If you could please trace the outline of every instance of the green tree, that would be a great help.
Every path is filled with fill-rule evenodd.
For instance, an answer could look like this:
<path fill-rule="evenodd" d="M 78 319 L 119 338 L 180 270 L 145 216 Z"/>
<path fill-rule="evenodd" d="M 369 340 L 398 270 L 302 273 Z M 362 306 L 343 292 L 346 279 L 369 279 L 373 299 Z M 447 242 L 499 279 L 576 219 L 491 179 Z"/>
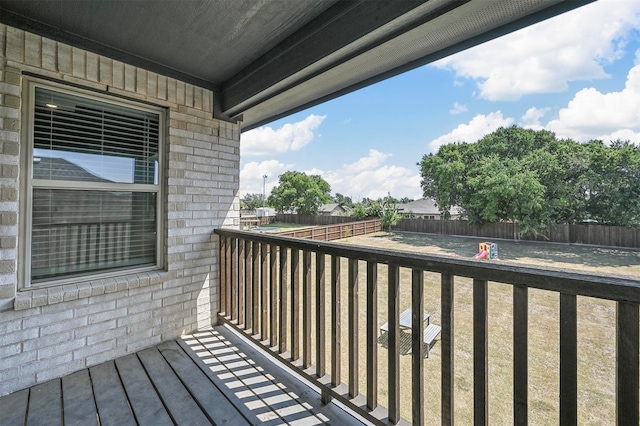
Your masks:
<path fill-rule="evenodd" d="M 298 214 L 305 215 L 316 215 L 320 205 L 331 201 L 330 192 L 330 185 L 318 175 L 311 175 L 309 176 L 302 172 L 292 171 L 288 171 L 279 176 L 279 185 L 272 189 L 271 193 L 268 199 L 269 205 L 273 207 L 279 212 L 283 212 L 289 210 L 295 210 Z"/>
<path fill-rule="evenodd" d="M 640 148 L 628 142 L 618 141 L 608 147 L 598 140 L 583 145 L 569 139 L 559 141 L 553 133 L 543 130 L 537 131 L 513 127 L 499 129 L 473 144 L 463 143 L 443 145 L 436 154 L 424 155 L 420 164 L 424 196 L 435 199 L 443 216 L 447 219 L 450 207 L 459 206 L 463 214 L 472 224 L 500 221 L 518 221 L 523 232 L 535 233 L 550 223 L 578 223 L 590 218 L 602 223 L 636 227 L 640 221 Z"/>
<path fill-rule="evenodd" d="M 350 215 L 355 218 L 360 220 L 365 219 L 371 217 L 380 217 L 382 212 L 382 202 L 369 199 L 370 198 L 364 198 L 361 202 L 354 204 Z"/>
<path fill-rule="evenodd" d="M 599 223 L 617 226 L 640 227 L 640 147 L 635 145 L 628 141 L 618 141 L 611 142 L 611 147 L 607 147 L 600 141 L 591 141 L 588 145 L 591 156 L 588 181 L 589 198 L 587 203 L 589 215 Z"/>
<path fill-rule="evenodd" d="M 350 215 L 355 218 L 359 220 L 362 220 L 367 218 L 368 216 L 367 211 L 365 207 L 362 203 L 358 203 L 354 205 Z"/>
<path fill-rule="evenodd" d="M 352 197 L 345 196 L 337 192 L 333 198 L 333 201 L 338 204 L 343 206 L 352 207 L 354 206 L 354 204 L 351 198 Z"/>
<path fill-rule="evenodd" d="M 389 232 L 392 226 L 395 226 L 402 218 L 400 214 L 398 213 L 396 200 L 390 196 L 388 196 L 381 205 L 380 217 L 381 221 L 381 225 L 384 230 L 385 226 Z"/>
<path fill-rule="evenodd" d="M 246 194 L 241 200 L 241 208 L 249 210 L 255 210 L 255 209 L 263 206 L 263 194 L 254 193 L 252 194 Z"/>

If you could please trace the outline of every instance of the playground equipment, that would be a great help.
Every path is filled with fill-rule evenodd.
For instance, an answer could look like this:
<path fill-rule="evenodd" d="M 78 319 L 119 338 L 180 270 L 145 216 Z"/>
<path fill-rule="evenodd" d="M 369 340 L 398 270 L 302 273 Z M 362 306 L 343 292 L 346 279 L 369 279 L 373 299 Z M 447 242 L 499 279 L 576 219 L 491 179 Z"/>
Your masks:
<path fill-rule="evenodd" d="M 479 252 L 472 258 L 477 259 L 481 259 L 486 258 L 489 254 L 487 251 L 483 250 Z"/>
<path fill-rule="evenodd" d="M 472 258 L 477 259 L 482 259 L 487 258 L 493 260 L 498 258 L 498 247 L 496 243 L 490 242 L 483 242 L 479 244 L 479 252 Z"/>

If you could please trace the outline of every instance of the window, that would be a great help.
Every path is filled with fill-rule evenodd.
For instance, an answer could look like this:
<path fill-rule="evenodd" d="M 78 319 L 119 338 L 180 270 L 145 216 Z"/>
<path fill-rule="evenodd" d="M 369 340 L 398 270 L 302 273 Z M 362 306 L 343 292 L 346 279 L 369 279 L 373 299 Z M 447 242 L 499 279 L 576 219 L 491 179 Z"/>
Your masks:
<path fill-rule="evenodd" d="M 160 266 L 160 243 L 161 149 L 163 114 L 161 110 L 127 103 L 30 81 L 27 86 L 29 114 L 27 122 L 27 143 L 25 172 L 26 192 L 26 238 L 24 274 L 26 285 L 58 283 L 72 277 L 101 274 L 112 274 L 129 268 L 156 268 Z"/>

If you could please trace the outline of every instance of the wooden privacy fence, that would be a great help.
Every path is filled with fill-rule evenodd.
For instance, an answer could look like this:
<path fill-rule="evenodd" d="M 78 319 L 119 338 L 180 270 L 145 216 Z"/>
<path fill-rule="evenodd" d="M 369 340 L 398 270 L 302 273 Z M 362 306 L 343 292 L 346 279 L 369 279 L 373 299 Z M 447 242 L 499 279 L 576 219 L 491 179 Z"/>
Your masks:
<path fill-rule="evenodd" d="M 640 229 L 622 227 L 587 224 L 582 225 L 568 224 L 556 224 L 550 225 L 538 235 L 520 234 L 519 223 L 503 222 L 474 225 L 462 220 L 435 220 L 413 219 L 402 219 L 392 230 L 449 235 L 481 237 L 490 238 L 550 242 L 631 248 L 640 249 Z"/>
<path fill-rule="evenodd" d="M 537 236 L 529 234 L 521 234 L 518 223 L 508 222 L 491 223 L 480 225 L 473 225 L 463 220 L 436 220 L 414 219 L 403 219 L 395 226 L 391 228 L 396 231 L 401 231 L 436 234 L 530 241 L 552 242 L 572 244 L 582 244 L 640 249 L 640 228 L 636 229 L 624 227 L 589 224 L 578 225 L 572 224 L 556 224 L 550 225 Z M 308 216 L 289 214 L 278 214 L 275 219 L 280 222 L 314 225 L 322 225 L 354 222 L 355 218 L 344 216 Z"/>
<path fill-rule="evenodd" d="M 325 225 L 355 222 L 363 220 L 349 216 L 336 216 L 314 215 L 308 215 L 286 214 L 280 213 L 276 215 L 276 221 L 278 222 L 299 224 L 316 225 Z"/>
<path fill-rule="evenodd" d="M 381 231 L 380 219 L 369 220 L 316 227 L 305 229 L 295 230 L 278 233 L 278 235 L 283 236 L 324 241 L 330 241 L 354 236 L 358 236 Z"/>

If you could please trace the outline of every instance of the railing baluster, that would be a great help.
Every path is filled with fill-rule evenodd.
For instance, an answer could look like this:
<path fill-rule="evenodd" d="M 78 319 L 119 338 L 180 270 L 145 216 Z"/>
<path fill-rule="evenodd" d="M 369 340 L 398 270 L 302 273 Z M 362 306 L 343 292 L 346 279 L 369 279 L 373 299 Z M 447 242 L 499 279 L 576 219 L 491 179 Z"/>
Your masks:
<path fill-rule="evenodd" d="M 278 343 L 278 304 L 279 300 L 278 293 L 278 287 L 277 285 L 278 281 L 277 277 L 278 273 L 277 261 L 278 253 L 278 246 L 274 245 L 270 245 L 270 264 L 269 268 L 270 272 L 270 341 L 270 347 L 275 347 Z"/>
<path fill-rule="evenodd" d="M 244 315 L 245 277 L 246 268 L 247 264 L 247 260 L 245 256 L 245 244 L 246 240 L 240 239 L 238 241 L 238 325 L 243 324 L 245 329 L 247 323 Z"/>
<path fill-rule="evenodd" d="M 245 261 L 244 296 L 244 316 L 245 320 L 244 329 L 248 331 L 251 330 L 253 319 L 253 303 L 254 305 L 252 288 L 253 266 L 253 254 L 252 249 L 253 245 L 259 243 L 246 240 L 245 245 L 245 249 L 244 253 Z M 255 334 L 252 331 L 251 334 Z"/>
<path fill-rule="evenodd" d="M 231 242 L 231 267 L 232 271 L 231 284 L 231 303 L 230 301 L 231 309 L 231 320 L 233 321 L 238 319 L 237 313 L 238 305 L 237 307 L 238 299 L 238 276 L 239 272 L 240 264 L 238 257 L 237 239 L 233 238 Z"/>
<path fill-rule="evenodd" d="M 388 337 L 388 371 L 389 419 L 391 423 L 396 424 L 400 419 L 400 382 L 399 337 L 399 267 L 394 265 L 388 265 L 388 329 L 387 333 Z"/>
<path fill-rule="evenodd" d="M 424 269 L 441 271 L 441 405 L 443 425 L 451 425 L 454 419 L 454 276 L 449 272 L 460 266 L 460 274 L 473 278 L 473 342 L 474 424 L 488 423 L 488 281 L 505 282 L 513 287 L 513 424 L 528 424 L 528 288 L 557 292 L 560 298 L 560 424 L 575 424 L 577 420 L 577 295 L 617 301 L 616 336 L 616 416 L 618 424 L 638 424 L 639 369 L 638 365 L 640 332 L 637 281 L 633 280 L 575 274 L 567 275 L 524 268 L 513 270 L 503 267 L 462 260 L 452 261 L 417 255 L 406 256 L 376 249 L 358 249 L 331 244 L 257 235 L 235 231 L 215 230 L 219 236 L 220 296 L 219 320 L 237 329 L 252 329 L 250 339 L 266 347 L 269 328 L 269 352 L 281 351 L 280 360 L 321 388 L 323 404 L 334 397 L 377 425 L 400 422 L 400 387 L 409 385 L 400 381 L 399 279 L 401 267 L 412 269 L 411 393 L 412 397 L 412 417 L 415 424 L 422 424 L 425 419 L 423 403 L 425 399 L 423 377 L 425 373 L 422 313 L 424 309 Z M 383 339 L 378 339 L 377 296 L 377 261 L 389 262 L 388 291 L 388 394 L 388 419 L 379 419 L 377 379 L 377 346 Z M 358 394 L 359 361 L 356 357 L 358 350 L 358 301 L 358 265 L 359 261 L 367 261 L 366 296 L 366 402 L 367 408 L 352 398 Z M 341 378 L 341 264 L 343 257 L 348 263 L 348 341 L 348 396 Z M 315 301 L 316 329 L 315 375 L 311 374 L 312 348 L 311 305 L 314 299 L 311 293 L 312 256 L 315 251 L 316 271 Z M 325 307 L 325 261 L 331 255 L 331 308 Z M 331 381 L 327 384 L 326 363 L 326 342 L 331 345 Z M 325 341 L 326 317 L 325 308 L 331 311 L 330 340 Z M 302 290 L 298 278 L 300 250 L 303 254 Z M 287 266 L 288 250 L 292 251 L 292 268 Z M 302 332 L 296 308 L 302 310 Z M 250 316 L 251 328 L 246 320 L 239 312 Z M 294 348 L 287 348 L 290 332 Z M 301 339 L 302 361 L 297 360 Z M 292 311 L 291 323 L 287 322 L 290 308 Z M 287 282 L 290 273 L 292 282 L 290 289 Z M 292 297 L 290 305 L 287 298 L 290 290 Z M 242 282 L 247 293 L 240 291 Z"/>
<path fill-rule="evenodd" d="M 300 250 L 291 248 L 291 253 L 291 360 L 294 361 L 299 359 L 299 354 L 300 316 L 299 310 L 300 300 L 300 279 L 299 274 L 300 270 L 299 266 Z"/>
<path fill-rule="evenodd" d="M 422 270 L 413 268 L 412 273 L 412 375 L 412 421 L 413 425 L 420 426 L 424 424 L 424 369 L 423 365 L 424 359 L 423 326 L 424 298 L 424 274 Z"/>
<path fill-rule="evenodd" d="M 576 296 L 571 294 L 561 293 L 560 296 L 560 425 L 573 425 L 577 424 L 577 311 Z"/>
<path fill-rule="evenodd" d="M 513 286 L 513 293 L 513 385 L 514 413 L 514 425 L 528 425 L 528 291 L 527 287 L 521 286 Z"/>
<path fill-rule="evenodd" d="M 639 417 L 639 366 L 638 362 L 639 356 L 639 309 L 638 304 L 623 302 L 617 302 L 616 313 L 616 417 L 618 426 L 640 424 Z"/>
<path fill-rule="evenodd" d="M 260 258 L 261 266 L 260 282 L 261 308 L 261 333 L 260 331 L 261 340 L 267 340 L 268 309 L 268 308 L 267 271 L 267 261 L 268 243 L 261 243 L 261 254 Z"/>
<path fill-rule="evenodd" d="M 474 365 L 473 369 L 474 373 L 474 425 L 486 425 L 488 422 L 488 400 L 487 396 L 488 392 L 488 286 L 487 281 L 473 278 L 473 351 Z"/>
<path fill-rule="evenodd" d="M 377 332 L 378 328 L 377 321 L 377 302 L 378 298 L 377 291 L 377 263 L 368 260 L 367 265 L 367 306 L 366 310 L 367 334 L 367 406 L 370 410 L 374 410 L 377 406 L 378 402 L 378 396 L 377 337 Z"/>
<path fill-rule="evenodd" d="M 253 335 L 258 334 L 259 330 L 260 304 L 259 303 L 260 299 L 259 292 L 260 264 L 259 248 L 260 243 L 256 242 L 253 242 L 252 247 L 252 256 L 253 260 L 252 271 L 252 295 L 251 299 L 252 305 L 252 320 L 251 327 Z"/>
<path fill-rule="evenodd" d="M 317 252 L 316 255 L 316 373 L 319 378 L 325 375 L 325 291 L 325 257 L 324 253 Z"/>
<path fill-rule="evenodd" d="M 358 361 L 358 295 L 358 260 L 350 258 L 348 262 L 348 299 L 348 322 L 349 344 L 348 352 L 349 366 L 349 395 L 353 398 L 357 396 L 359 392 L 358 385 L 359 368 Z"/>
<path fill-rule="evenodd" d="M 341 337 L 340 302 L 341 298 L 340 291 L 340 256 L 331 255 L 331 292 L 332 296 L 331 313 L 331 385 L 338 386 L 341 381 L 340 371 L 341 351 L 341 346 L 340 335 Z"/>
<path fill-rule="evenodd" d="M 227 277 L 229 270 L 227 266 L 227 245 L 228 237 L 220 236 L 219 241 L 219 288 L 220 302 L 219 311 L 223 316 L 227 316 L 228 314 L 227 296 L 228 292 L 227 288 L 230 283 Z"/>
<path fill-rule="evenodd" d="M 303 255 L 303 369 L 308 369 L 311 365 L 311 265 L 311 252 L 307 250 L 304 250 Z"/>
<path fill-rule="evenodd" d="M 280 313 L 279 336 L 279 352 L 282 353 L 287 350 L 287 309 L 288 311 L 287 302 L 287 250 L 288 250 L 286 246 L 281 245 L 279 250 L 280 254 L 280 274 L 279 278 L 280 290 L 280 307 L 279 305 Z"/>
<path fill-rule="evenodd" d="M 449 425 L 453 425 L 454 421 L 454 320 L 454 277 L 449 274 L 441 274 L 441 281 L 441 359 L 441 424 L 444 426 Z"/>

